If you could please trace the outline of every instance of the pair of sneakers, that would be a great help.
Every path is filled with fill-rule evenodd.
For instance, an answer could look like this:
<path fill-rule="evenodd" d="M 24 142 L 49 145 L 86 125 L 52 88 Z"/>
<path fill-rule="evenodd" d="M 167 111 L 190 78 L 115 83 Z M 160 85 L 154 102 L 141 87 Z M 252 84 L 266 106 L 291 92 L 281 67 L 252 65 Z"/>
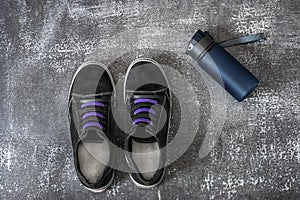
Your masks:
<path fill-rule="evenodd" d="M 69 114 L 71 138 L 72 142 L 75 168 L 79 179 L 86 188 L 94 192 L 101 192 L 107 189 L 113 183 L 115 171 L 112 166 L 115 157 L 112 146 L 116 136 L 112 130 L 112 107 L 115 106 L 114 101 L 112 97 L 119 96 L 115 94 L 115 85 L 111 74 L 104 64 L 96 62 L 87 62 L 79 67 L 74 76 L 69 91 Z M 166 146 L 170 120 L 171 102 L 169 86 L 168 81 L 160 65 L 155 60 L 140 58 L 131 63 L 126 73 L 124 84 L 124 103 L 131 119 L 129 131 L 124 143 L 125 156 L 127 163 L 130 168 L 130 177 L 136 185 L 142 188 L 151 188 L 159 184 L 162 180 L 164 175 L 166 155 L 163 149 Z"/>

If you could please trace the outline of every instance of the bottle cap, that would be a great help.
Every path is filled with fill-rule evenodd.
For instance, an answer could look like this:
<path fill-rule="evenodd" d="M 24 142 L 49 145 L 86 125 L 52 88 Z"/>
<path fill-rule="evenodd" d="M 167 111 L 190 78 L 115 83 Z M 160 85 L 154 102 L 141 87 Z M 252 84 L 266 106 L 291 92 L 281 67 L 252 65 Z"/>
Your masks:
<path fill-rule="evenodd" d="M 194 60 L 198 60 L 202 58 L 207 51 L 215 44 L 215 42 L 209 34 L 200 30 L 198 30 L 194 35 L 190 41 L 187 47 L 186 54 L 191 56 Z"/>

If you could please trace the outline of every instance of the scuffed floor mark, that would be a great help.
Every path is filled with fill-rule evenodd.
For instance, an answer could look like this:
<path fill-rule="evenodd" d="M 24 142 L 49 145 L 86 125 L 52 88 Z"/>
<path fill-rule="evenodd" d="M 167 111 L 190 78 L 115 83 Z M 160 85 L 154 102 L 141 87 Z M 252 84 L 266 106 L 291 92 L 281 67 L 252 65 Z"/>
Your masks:
<path fill-rule="evenodd" d="M 240 34 L 251 34 L 261 32 L 267 32 L 272 33 L 272 31 L 274 27 L 275 18 L 275 14 L 274 10 L 277 10 L 277 1 L 273 1 L 254 4 L 245 1 L 244 3 L 237 6 L 233 9 L 235 10 L 232 15 L 231 20 L 234 23 L 235 27 L 234 31 Z"/>
<path fill-rule="evenodd" d="M 161 194 L 159 188 L 157 193 L 158 197 L 158 200 L 161 200 Z"/>
<path fill-rule="evenodd" d="M 11 170 L 12 165 L 13 161 L 12 160 L 15 152 L 13 146 L 12 148 L 12 144 L 8 142 L 8 146 L 6 148 L 6 145 L 1 145 L 0 150 L 0 165 L 2 169 L 6 169 L 9 173 Z"/>
<path fill-rule="evenodd" d="M 111 185 L 109 190 L 106 190 L 106 194 L 107 196 L 111 196 L 116 197 L 120 191 L 120 183 L 116 180 L 115 179 L 112 185 Z"/>

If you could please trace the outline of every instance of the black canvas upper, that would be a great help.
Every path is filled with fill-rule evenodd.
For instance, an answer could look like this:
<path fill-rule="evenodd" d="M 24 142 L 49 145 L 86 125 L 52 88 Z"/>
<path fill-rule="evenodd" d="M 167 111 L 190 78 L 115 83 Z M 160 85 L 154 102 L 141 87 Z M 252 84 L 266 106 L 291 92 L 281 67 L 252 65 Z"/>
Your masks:
<path fill-rule="evenodd" d="M 95 64 L 89 64 L 81 69 L 77 74 L 71 86 L 69 100 L 69 110 L 70 130 L 74 156 L 74 164 L 79 180 L 87 187 L 93 189 L 101 188 L 107 185 L 113 176 L 113 169 L 107 166 L 101 176 L 99 176 L 96 183 L 90 183 L 83 175 L 80 170 L 80 166 L 78 156 L 78 147 L 83 142 L 95 142 L 102 143 L 104 140 L 113 141 L 114 139 L 110 124 L 111 116 L 111 97 L 113 93 L 113 84 L 106 70 L 99 65 Z M 94 113 L 100 116 L 93 116 Z M 101 125 L 101 128 L 94 125 Z M 113 162 L 110 157 L 109 162 Z M 83 119 L 84 115 L 88 116 Z M 102 106 L 97 106 L 99 104 Z"/>

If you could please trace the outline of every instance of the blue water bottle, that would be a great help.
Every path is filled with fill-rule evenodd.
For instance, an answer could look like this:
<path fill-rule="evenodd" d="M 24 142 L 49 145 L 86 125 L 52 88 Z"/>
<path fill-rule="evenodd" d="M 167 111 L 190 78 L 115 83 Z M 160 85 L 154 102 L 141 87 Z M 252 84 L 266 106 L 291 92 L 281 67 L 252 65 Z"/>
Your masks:
<path fill-rule="evenodd" d="M 186 53 L 192 57 L 193 59 L 197 61 L 198 65 L 202 68 L 228 92 L 233 96 L 236 100 L 241 101 L 247 97 L 257 86 L 259 81 L 256 77 L 252 74 L 244 67 L 232 56 L 222 47 L 226 45 L 225 44 L 221 46 L 220 44 L 215 42 L 209 34 L 200 30 L 198 30 L 193 37 L 189 43 Z M 228 47 L 230 42 L 225 41 L 229 44 L 227 44 Z"/>

